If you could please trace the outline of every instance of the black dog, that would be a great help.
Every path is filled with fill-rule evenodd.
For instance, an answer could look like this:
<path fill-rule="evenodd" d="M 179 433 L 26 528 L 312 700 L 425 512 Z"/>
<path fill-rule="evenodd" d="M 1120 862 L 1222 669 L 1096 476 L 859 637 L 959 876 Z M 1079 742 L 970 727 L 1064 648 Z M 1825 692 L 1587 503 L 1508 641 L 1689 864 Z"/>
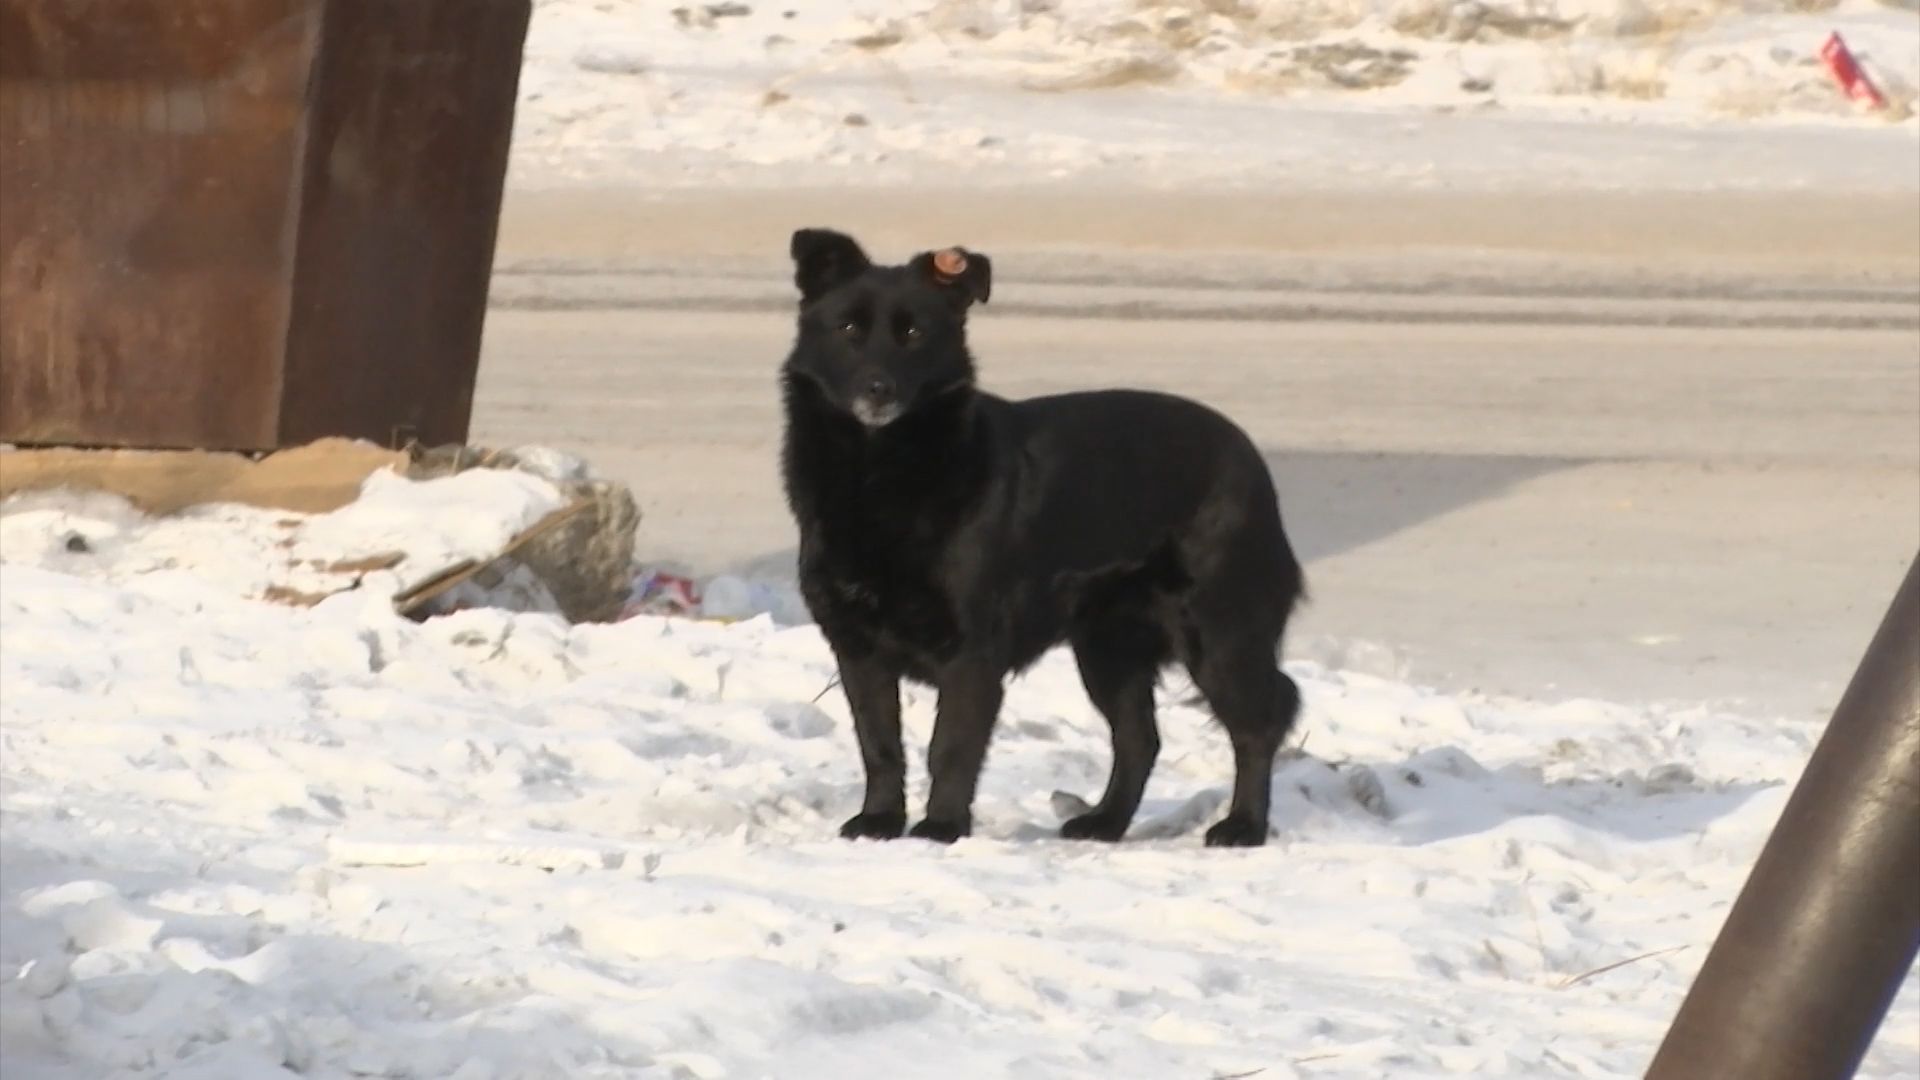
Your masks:
<path fill-rule="evenodd" d="M 803 228 L 791 238 L 800 302 L 797 341 L 783 369 L 785 483 L 800 535 L 799 578 L 804 598 L 836 656 L 866 769 L 865 806 L 841 830 L 845 837 L 897 838 L 906 826 L 899 683 L 904 676 L 938 689 L 927 814 L 911 835 L 948 842 L 969 834 L 976 786 L 1002 699 L 1002 681 L 1063 641 L 1072 645 L 1086 691 L 1112 728 L 1114 759 L 1107 790 L 1093 811 L 1064 823 L 1063 837 L 1119 840 L 1134 816 L 1159 749 L 1153 692 L 1160 668 L 1181 660 L 1231 737 L 1236 781 L 1228 816 L 1207 831 L 1209 846 L 1255 846 L 1267 839 L 1272 762 L 1299 709 L 1298 687 L 1276 666 L 1276 650 L 1304 579 L 1284 533 L 1271 476 L 1255 446 L 1230 420 L 1190 400 L 1146 392 L 1108 390 L 1011 402 L 979 390 L 964 331 L 968 307 L 989 298 L 990 260 L 959 248 L 921 254 L 902 267 L 875 267 L 854 240 L 838 232 Z"/>

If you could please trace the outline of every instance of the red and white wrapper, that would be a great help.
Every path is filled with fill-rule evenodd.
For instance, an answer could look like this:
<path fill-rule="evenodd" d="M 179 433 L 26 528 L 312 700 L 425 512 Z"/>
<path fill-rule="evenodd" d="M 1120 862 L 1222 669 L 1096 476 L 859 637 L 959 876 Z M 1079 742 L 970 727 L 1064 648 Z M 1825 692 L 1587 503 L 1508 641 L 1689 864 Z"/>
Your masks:
<path fill-rule="evenodd" d="M 1888 105 L 1885 97 L 1862 68 L 1840 35 L 1836 30 L 1821 46 L 1819 53 L 1821 59 L 1845 95 L 1857 104 L 1873 109 L 1882 109 Z"/>
<path fill-rule="evenodd" d="M 617 622 L 642 614 L 655 615 L 698 615 L 701 605 L 699 588 L 695 580 L 677 575 L 654 571 L 642 574 L 635 582 Z"/>

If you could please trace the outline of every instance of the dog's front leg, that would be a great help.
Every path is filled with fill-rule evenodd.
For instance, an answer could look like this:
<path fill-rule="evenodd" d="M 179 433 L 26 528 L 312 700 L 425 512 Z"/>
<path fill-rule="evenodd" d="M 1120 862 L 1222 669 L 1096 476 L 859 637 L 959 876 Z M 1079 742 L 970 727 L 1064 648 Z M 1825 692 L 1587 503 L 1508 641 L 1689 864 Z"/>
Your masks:
<path fill-rule="evenodd" d="M 850 708 L 866 773 L 866 789 L 862 812 L 845 822 L 840 832 L 844 838 L 895 839 L 902 834 L 906 827 L 905 766 L 901 737 L 899 675 L 871 656 L 841 656 L 839 666 L 842 686 Z"/>
<path fill-rule="evenodd" d="M 961 661 L 949 666 L 939 679 L 936 717 L 929 753 L 931 785 L 926 818 L 910 830 L 913 837 L 951 843 L 971 832 L 971 806 L 1003 695 L 1000 670 L 974 661 Z"/>

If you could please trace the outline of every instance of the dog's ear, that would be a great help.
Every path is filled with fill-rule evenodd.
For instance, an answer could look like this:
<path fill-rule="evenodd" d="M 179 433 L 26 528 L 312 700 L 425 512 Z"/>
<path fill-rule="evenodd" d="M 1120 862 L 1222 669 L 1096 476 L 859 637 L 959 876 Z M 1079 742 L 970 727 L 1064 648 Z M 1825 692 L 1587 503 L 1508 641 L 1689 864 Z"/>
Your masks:
<path fill-rule="evenodd" d="M 865 272 L 871 265 L 870 260 L 854 239 L 837 231 L 826 229 L 802 228 L 793 233 L 790 243 L 790 254 L 795 264 L 795 282 L 805 303 Z"/>
<path fill-rule="evenodd" d="M 963 309 L 975 302 L 987 303 L 991 287 L 991 263 L 987 256 L 957 246 L 918 255 L 908 264 L 911 268 L 945 290 L 958 308 Z"/>

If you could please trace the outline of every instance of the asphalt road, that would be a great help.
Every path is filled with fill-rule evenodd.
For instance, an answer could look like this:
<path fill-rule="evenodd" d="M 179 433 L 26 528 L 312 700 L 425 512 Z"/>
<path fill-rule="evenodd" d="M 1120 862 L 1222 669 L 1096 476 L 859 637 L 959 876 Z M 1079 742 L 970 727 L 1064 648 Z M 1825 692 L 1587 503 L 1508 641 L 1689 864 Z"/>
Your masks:
<path fill-rule="evenodd" d="M 1838 252 L 1816 243 L 1789 257 L 1715 264 L 1713 236 L 1736 248 L 1752 238 L 1724 222 L 1683 253 L 1655 220 L 1636 258 L 1552 242 L 1500 251 L 1428 245 L 1388 259 L 1375 245 L 1103 250 L 1033 239 L 997 260 L 995 303 L 977 313 L 972 331 L 986 386 L 1013 396 L 1100 385 L 1154 386 L 1204 399 L 1238 419 L 1270 453 L 1289 530 L 1306 559 L 1313 596 L 1289 642 L 1292 654 L 1411 677 L 1444 688 L 1549 698 L 1706 701 L 1793 719 L 1820 719 L 1832 705 L 1920 541 L 1920 290 L 1898 238 L 1851 272 Z M 773 378 L 791 334 L 780 262 L 755 254 L 737 220 L 704 250 L 688 235 L 651 244 L 643 230 L 612 246 L 557 229 L 551 203 L 538 215 L 508 216 L 476 407 L 475 441 L 495 446 L 539 442 L 575 451 L 634 488 L 643 506 L 642 555 L 710 570 L 786 571 L 794 541 L 774 471 L 779 422 Z"/>

